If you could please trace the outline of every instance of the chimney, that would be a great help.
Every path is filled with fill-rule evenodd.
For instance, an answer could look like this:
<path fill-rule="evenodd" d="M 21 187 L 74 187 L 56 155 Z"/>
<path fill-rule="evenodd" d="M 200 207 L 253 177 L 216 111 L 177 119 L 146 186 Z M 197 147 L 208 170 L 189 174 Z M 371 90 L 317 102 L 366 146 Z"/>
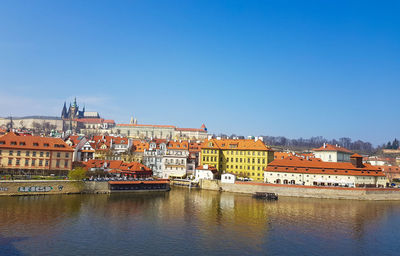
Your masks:
<path fill-rule="evenodd" d="M 350 161 L 353 166 L 357 168 L 363 168 L 364 166 L 362 162 L 362 156 L 357 154 L 353 154 L 350 158 Z"/>

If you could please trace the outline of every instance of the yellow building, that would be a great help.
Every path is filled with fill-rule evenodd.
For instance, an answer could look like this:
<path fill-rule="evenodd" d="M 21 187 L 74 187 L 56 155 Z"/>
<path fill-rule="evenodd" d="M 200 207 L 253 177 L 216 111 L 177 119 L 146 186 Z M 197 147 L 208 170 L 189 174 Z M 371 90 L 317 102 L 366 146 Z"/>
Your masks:
<path fill-rule="evenodd" d="M 0 174 L 31 175 L 48 175 L 52 174 L 59 175 L 66 175 L 72 168 L 72 163 L 73 149 L 69 146 L 60 138 L 54 138 L 15 134 L 17 133 L 10 132 L 0 137 Z"/>
<path fill-rule="evenodd" d="M 274 158 L 274 152 L 269 148 L 260 140 L 236 139 L 210 139 L 212 140 L 207 140 L 202 144 L 201 151 L 201 165 L 209 165 L 217 168 L 220 174 L 228 172 L 235 174 L 239 177 L 245 177 L 250 178 L 256 181 L 263 181 L 264 170 L 269 162 L 271 162 Z"/>

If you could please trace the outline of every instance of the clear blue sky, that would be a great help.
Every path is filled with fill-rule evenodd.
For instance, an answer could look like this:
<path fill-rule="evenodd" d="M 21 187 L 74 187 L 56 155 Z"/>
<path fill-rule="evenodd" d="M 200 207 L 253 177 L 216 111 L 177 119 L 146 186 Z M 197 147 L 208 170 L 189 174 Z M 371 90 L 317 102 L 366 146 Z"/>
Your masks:
<path fill-rule="evenodd" d="M 62 104 L 77 95 L 79 105 L 86 104 L 87 110 L 99 111 L 104 118 L 112 118 L 119 122 L 128 122 L 132 114 L 142 123 L 172 124 L 182 127 L 200 127 L 204 121 L 210 132 L 249 135 L 281 135 L 293 138 L 321 135 L 330 138 L 348 137 L 382 143 L 399 136 L 400 54 L 400 1 L 162 1 L 0 1 L 0 116 L 43 115 L 60 115 Z"/>

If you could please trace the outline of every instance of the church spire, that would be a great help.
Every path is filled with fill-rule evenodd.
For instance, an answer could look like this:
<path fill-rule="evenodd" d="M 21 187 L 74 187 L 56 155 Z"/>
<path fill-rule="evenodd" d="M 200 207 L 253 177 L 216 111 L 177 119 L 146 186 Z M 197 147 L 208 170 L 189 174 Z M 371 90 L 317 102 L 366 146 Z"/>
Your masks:
<path fill-rule="evenodd" d="M 67 116 L 66 102 L 64 102 L 64 105 L 62 111 L 61 118 L 66 118 Z"/>

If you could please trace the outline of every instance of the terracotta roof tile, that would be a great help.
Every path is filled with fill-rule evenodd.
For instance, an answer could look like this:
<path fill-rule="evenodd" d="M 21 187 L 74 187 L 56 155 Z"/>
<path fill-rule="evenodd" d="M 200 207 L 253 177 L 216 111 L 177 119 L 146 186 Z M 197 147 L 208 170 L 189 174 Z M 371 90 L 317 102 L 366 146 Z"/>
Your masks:
<path fill-rule="evenodd" d="M 73 148 L 69 146 L 60 138 L 45 137 L 35 136 L 30 136 L 18 135 L 12 132 L 10 132 L 0 137 L 0 149 L 4 148 L 17 149 L 43 150 L 46 151 L 65 151 L 74 152 Z"/>

